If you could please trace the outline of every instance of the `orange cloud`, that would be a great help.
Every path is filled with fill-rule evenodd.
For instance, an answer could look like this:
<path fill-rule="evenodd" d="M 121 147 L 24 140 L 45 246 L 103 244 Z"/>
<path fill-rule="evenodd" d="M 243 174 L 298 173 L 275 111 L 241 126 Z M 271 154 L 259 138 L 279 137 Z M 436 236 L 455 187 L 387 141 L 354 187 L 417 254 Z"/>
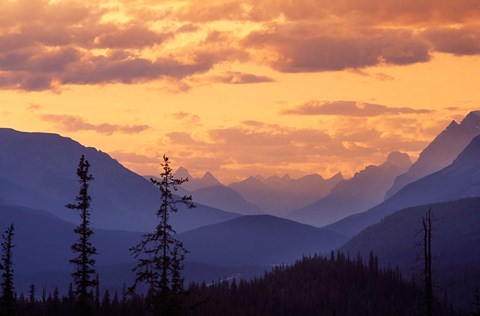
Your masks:
<path fill-rule="evenodd" d="M 389 107 L 382 105 L 350 101 L 334 101 L 328 102 L 313 100 L 307 102 L 290 109 L 283 110 L 281 114 L 306 115 L 329 115 L 352 116 L 370 117 L 375 116 L 393 114 L 423 114 L 432 112 L 431 110 L 421 109 L 416 109 L 405 107 Z"/>
<path fill-rule="evenodd" d="M 297 174 L 303 168 L 310 168 L 322 173 L 334 173 L 340 171 L 353 172 L 376 159 L 380 160 L 393 151 L 415 153 L 425 147 L 431 136 L 425 134 L 424 125 L 420 118 L 413 117 L 407 122 L 402 117 L 392 116 L 387 123 L 382 123 L 384 118 L 373 119 L 365 117 L 348 118 L 335 121 L 334 128 L 299 128 L 289 127 L 257 121 L 246 121 L 239 125 L 229 127 L 209 129 L 206 136 L 197 136 L 192 133 L 183 131 L 168 133 L 162 144 L 177 159 L 178 163 L 198 172 L 206 170 L 222 170 L 224 174 L 233 173 L 246 176 L 261 172 L 279 175 L 279 171 Z M 388 124 L 398 126 L 396 131 L 390 133 Z M 342 157 L 349 157 L 347 162 Z"/>
<path fill-rule="evenodd" d="M 54 123 L 57 128 L 63 131 L 75 132 L 80 131 L 94 131 L 101 134 L 110 135 L 114 133 L 135 134 L 142 132 L 150 127 L 146 125 L 122 125 L 106 123 L 96 124 L 89 123 L 79 116 L 63 115 L 46 114 L 39 117 L 44 121 Z"/>
<path fill-rule="evenodd" d="M 185 112 L 181 111 L 173 114 L 173 117 L 178 120 L 183 121 L 189 124 L 193 124 L 195 125 L 199 123 L 201 119 L 198 115 L 192 114 Z"/>
<path fill-rule="evenodd" d="M 214 78 L 214 81 L 217 82 L 229 84 L 248 84 L 257 83 L 274 82 L 274 79 L 266 76 L 262 76 L 253 74 L 240 72 L 226 72 L 221 75 Z"/>

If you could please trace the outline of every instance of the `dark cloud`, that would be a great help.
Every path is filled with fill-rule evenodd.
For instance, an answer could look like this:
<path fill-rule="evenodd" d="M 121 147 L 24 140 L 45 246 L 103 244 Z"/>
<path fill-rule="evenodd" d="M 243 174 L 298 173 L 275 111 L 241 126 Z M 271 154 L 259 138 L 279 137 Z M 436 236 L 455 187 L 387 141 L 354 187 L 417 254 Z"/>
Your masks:
<path fill-rule="evenodd" d="M 95 37 L 94 44 L 96 47 L 107 48 L 142 48 L 160 44 L 167 39 L 173 37 L 173 33 L 161 33 L 155 32 L 141 25 L 127 25 L 122 27 L 112 27 L 108 30 Z"/>
<path fill-rule="evenodd" d="M 38 90 L 53 89 L 56 85 L 73 84 L 87 85 L 113 83 L 135 83 L 161 79 L 180 80 L 185 77 L 208 71 L 219 59 L 223 58 L 221 52 L 205 53 L 195 57 L 191 63 L 182 63 L 174 59 L 160 58 L 153 60 L 136 56 L 131 56 L 128 52 L 120 51 L 113 51 L 105 56 L 93 56 L 89 54 L 84 54 L 77 50 L 69 48 L 47 51 L 43 55 L 20 54 L 0 55 L 0 70 L 6 71 L 2 78 L 0 74 L 0 87 L 27 90 Z"/>
<path fill-rule="evenodd" d="M 316 21 L 330 17 L 336 19 L 353 20 L 357 22 L 372 24 L 398 23 L 405 24 L 418 24 L 436 22 L 455 23 L 476 20 L 480 14 L 480 3 L 475 0 L 427 0 L 419 2 L 414 0 L 405 0 L 400 2 L 395 0 L 347 0 L 343 1 L 313 0 L 294 1 L 288 0 L 271 0 L 257 1 L 253 0 L 233 1 L 215 1 L 214 3 L 197 0 L 190 0 L 177 10 L 171 12 L 171 17 L 189 21 L 204 22 L 227 20 L 267 22 L 281 17 L 291 22 L 310 20 Z"/>
<path fill-rule="evenodd" d="M 176 81 L 179 87 L 183 86 L 180 81 L 195 74 L 209 71 L 214 65 L 227 59 L 234 53 L 233 49 L 219 45 L 212 48 L 202 47 L 177 53 L 145 57 L 142 51 L 146 48 L 154 48 L 175 37 L 175 30 L 160 31 L 152 28 L 150 24 L 141 20 L 132 20 L 122 23 L 105 20 L 104 16 L 116 9 L 102 7 L 97 3 L 84 4 L 64 1 L 52 3 L 46 0 L 12 2 L 0 0 L 0 10 L 2 17 L 0 24 L 0 89 L 16 89 L 29 91 L 48 90 L 60 91 L 62 85 L 71 84 L 85 85 L 115 83 L 133 83 L 157 80 Z M 193 26 L 187 24 L 180 32 L 194 31 Z"/>
<path fill-rule="evenodd" d="M 424 36 L 431 42 L 436 51 L 458 55 L 472 55 L 480 53 L 480 26 L 471 26 L 456 28 L 442 27 L 444 28 L 431 28 L 424 32 Z"/>
<path fill-rule="evenodd" d="M 389 107 L 382 105 L 350 101 L 336 101 L 328 102 L 312 100 L 290 109 L 284 110 L 281 112 L 282 114 L 305 115 L 334 115 L 363 117 L 367 117 L 392 114 L 421 114 L 430 113 L 432 110 L 422 109 L 416 109 L 405 107 Z"/>
<path fill-rule="evenodd" d="M 114 133 L 132 134 L 136 134 L 142 132 L 150 127 L 147 125 L 122 125 L 106 123 L 97 124 L 93 124 L 88 122 L 82 118 L 78 116 L 66 115 L 62 115 L 46 114 L 39 117 L 44 121 L 51 122 L 59 129 L 65 131 L 71 131 L 75 132 L 80 131 L 94 131 L 100 134 L 110 135 Z"/>
<path fill-rule="evenodd" d="M 382 64 L 405 65 L 430 60 L 429 47 L 427 43 L 414 35 L 411 31 L 401 30 L 380 30 L 370 29 L 356 30 L 356 35 L 349 32 L 345 34 L 329 34 L 328 30 L 322 35 L 312 35 L 311 25 L 299 26 L 293 28 L 275 27 L 267 31 L 253 31 L 244 41 L 245 48 L 266 49 L 276 54 L 276 58 L 265 61 L 275 69 L 282 72 L 307 72 L 334 71 L 360 68 Z"/>

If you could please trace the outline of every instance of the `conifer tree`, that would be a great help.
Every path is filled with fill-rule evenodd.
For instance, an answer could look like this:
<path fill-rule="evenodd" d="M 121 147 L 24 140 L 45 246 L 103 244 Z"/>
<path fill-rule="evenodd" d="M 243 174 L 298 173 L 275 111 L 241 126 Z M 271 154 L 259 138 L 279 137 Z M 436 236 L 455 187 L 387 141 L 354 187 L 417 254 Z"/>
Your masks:
<path fill-rule="evenodd" d="M 34 305 L 36 301 L 36 289 L 34 284 L 31 284 L 29 287 L 29 301 L 30 305 Z"/>
<path fill-rule="evenodd" d="M 75 297 L 78 308 L 78 312 L 82 315 L 87 315 L 91 314 L 91 304 L 93 300 L 93 294 L 92 289 L 96 286 L 95 269 L 95 259 L 92 257 L 97 254 L 96 248 L 92 244 L 90 240 L 93 232 L 90 226 L 90 208 L 91 198 L 88 192 L 89 184 L 94 178 L 89 172 L 90 164 L 82 154 L 77 170 L 77 175 L 79 179 L 80 187 L 79 193 L 76 197 L 74 204 L 67 204 L 66 207 L 70 209 L 76 210 L 80 213 L 81 221 L 80 225 L 73 230 L 78 235 L 78 239 L 71 247 L 72 251 L 77 255 L 69 262 L 75 265 L 75 269 L 72 275 L 75 289 L 74 290 Z"/>
<path fill-rule="evenodd" d="M 14 288 L 14 281 L 13 258 L 13 251 L 14 246 L 13 242 L 14 230 L 14 226 L 15 225 L 11 224 L 2 235 L 2 241 L 1 245 L 2 253 L 1 257 L 2 279 L 1 285 L 2 293 L 1 299 L 2 309 L 2 314 L 7 316 L 15 314 L 15 304 L 16 300 Z"/>
<path fill-rule="evenodd" d="M 480 288 L 478 288 L 475 290 L 474 299 L 475 299 L 474 304 L 476 309 L 475 310 L 472 314 L 472 316 L 480 316 Z"/>
<path fill-rule="evenodd" d="M 148 233 L 143 235 L 143 240 L 137 245 L 130 249 L 133 256 L 139 261 L 137 265 L 133 270 L 135 273 L 135 281 L 131 289 L 133 292 L 138 283 L 147 283 L 149 294 L 153 300 L 153 304 L 152 308 L 155 314 L 160 315 L 174 315 L 178 313 L 180 309 L 180 296 L 183 289 L 183 280 L 181 273 L 186 252 L 182 242 L 174 238 L 176 234 L 168 219 L 172 213 L 178 212 L 180 204 L 190 208 L 194 207 L 191 196 L 176 197 L 172 192 L 189 179 L 176 179 L 173 174 L 168 157 L 164 155 L 162 165 L 163 171 L 160 175 L 160 179 L 156 180 L 152 178 L 151 181 L 160 191 L 160 206 L 156 213 L 159 221 L 153 233 Z"/>
<path fill-rule="evenodd" d="M 424 254 L 424 270 L 423 268 L 424 276 L 425 305 L 426 316 L 433 316 L 433 294 L 432 271 L 432 255 L 431 248 L 432 226 L 432 211 L 430 208 L 422 218 L 423 230 L 424 234 L 423 241 L 424 246 L 423 250 Z"/>

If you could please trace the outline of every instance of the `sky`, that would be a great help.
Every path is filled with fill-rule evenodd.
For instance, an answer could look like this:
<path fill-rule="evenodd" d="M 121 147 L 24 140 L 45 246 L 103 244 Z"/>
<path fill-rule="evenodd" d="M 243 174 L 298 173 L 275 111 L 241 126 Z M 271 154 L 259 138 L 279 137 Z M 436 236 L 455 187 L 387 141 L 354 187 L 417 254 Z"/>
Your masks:
<path fill-rule="evenodd" d="M 328 177 L 340 172 L 348 176 L 370 164 L 381 164 L 392 151 L 407 152 L 414 160 L 425 146 L 453 120 L 459 121 L 470 111 L 480 109 L 480 1 L 476 0 L 340 0 L 269 0 L 215 1 L 179 0 L 59 1 L 37 0 L 0 0 L 0 126 L 25 131 L 58 133 L 108 153 L 127 167 L 140 174 L 158 174 L 163 153 L 170 157 L 174 168 L 184 166 L 196 177 L 208 170 L 226 183 L 257 174 L 267 176 L 289 174 L 294 177 L 315 173 Z"/>

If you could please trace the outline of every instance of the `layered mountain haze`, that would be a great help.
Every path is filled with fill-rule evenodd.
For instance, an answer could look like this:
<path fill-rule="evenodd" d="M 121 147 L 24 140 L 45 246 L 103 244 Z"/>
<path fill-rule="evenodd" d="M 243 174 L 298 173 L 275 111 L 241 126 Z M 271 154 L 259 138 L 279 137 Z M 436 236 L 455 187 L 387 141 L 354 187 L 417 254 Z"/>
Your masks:
<path fill-rule="evenodd" d="M 293 179 L 286 175 L 282 177 L 274 176 L 267 178 L 261 176 L 249 177 L 242 181 L 230 184 L 229 187 L 241 194 L 244 199 L 258 206 L 263 210 L 271 214 L 284 217 L 291 211 L 310 204 L 316 201 L 327 194 L 336 185 L 343 180 L 343 176 L 339 173 L 329 179 L 325 179 L 321 176 L 317 174 L 308 175 L 297 179 Z"/>
<path fill-rule="evenodd" d="M 338 247 L 347 240 L 344 236 L 327 230 L 268 215 L 254 215 L 250 216 L 244 216 L 225 222 L 203 227 L 178 235 L 190 252 L 188 257 L 194 261 L 204 263 L 226 265 L 248 265 L 254 264 L 273 265 L 287 263 L 291 263 L 305 255 L 325 254 L 329 251 Z"/>
<path fill-rule="evenodd" d="M 407 154 L 396 152 L 392 152 L 381 166 L 370 165 L 356 174 L 350 179 L 341 182 L 336 185 L 327 196 L 312 204 L 304 208 L 293 211 L 289 214 L 289 218 L 301 222 L 317 226 L 323 226 L 332 223 L 350 215 L 360 212 L 376 205 L 382 201 L 386 191 L 392 184 L 396 176 L 406 171 L 411 165 L 411 160 Z"/>
<path fill-rule="evenodd" d="M 155 226 L 155 211 L 160 203 L 160 192 L 144 178 L 127 169 L 106 154 L 93 148 L 88 148 L 71 139 L 54 134 L 17 132 L 11 129 L 0 129 L 0 203 L 45 210 L 63 219 L 73 222 L 78 221 L 78 214 L 65 208 L 65 204 L 73 202 L 78 190 L 78 181 L 76 173 L 79 158 L 83 153 L 91 164 L 91 172 L 95 178 L 91 185 L 92 205 L 92 224 L 100 228 L 119 229 L 133 231 L 149 231 Z M 195 209 L 182 210 L 171 217 L 177 231 L 182 231 L 235 218 L 239 215 L 199 204 Z"/>
<path fill-rule="evenodd" d="M 252 215 L 265 213 L 258 206 L 245 200 L 241 195 L 231 188 L 221 185 L 211 186 L 212 187 L 201 188 L 186 194 L 191 194 L 194 200 L 199 203 L 227 211 L 245 215 Z"/>
<path fill-rule="evenodd" d="M 58 287 L 61 292 L 66 293 L 71 277 L 72 267 L 68 260 L 73 257 L 70 247 L 77 237 L 73 232 L 75 225 L 57 218 L 49 213 L 41 210 L 35 210 L 17 206 L 0 205 L 0 230 L 3 231 L 7 225 L 15 224 L 15 244 L 14 257 L 16 281 L 15 289 L 19 292 L 27 292 L 32 283 L 38 288 L 48 285 L 49 290 Z M 130 254 L 129 248 L 141 241 L 141 233 L 100 229 L 96 228 L 92 237 L 92 242 L 97 249 L 98 253 L 95 257 L 102 283 L 101 287 L 120 291 L 124 283 L 131 284 L 133 280 L 132 269 L 135 265 L 134 260 Z M 246 278 L 263 273 L 266 267 L 258 265 L 237 267 L 222 266 L 218 264 L 208 264 L 192 262 L 190 258 L 186 263 L 185 272 L 186 282 L 193 282 L 214 281 L 220 278 L 229 278 L 235 276 L 241 276 Z"/>
<path fill-rule="evenodd" d="M 462 198 L 480 196 L 480 136 L 476 136 L 460 155 L 456 158 L 452 164 L 443 169 L 407 185 L 389 199 L 363 213 L 355 214 L 337 222 L 327 226 L 327 228 L 337 232 L 351 236 L 355 235 L 365 228 L 380 221 L 384 217 L 397 211 L 403 208 L 424 204 L 456 200 Z"/>
<path fill-rule="evenodd" d="M 44 271 L 71 271 L 68 261 L 72 256 L 70 247 L 77 237 L 73 232 L 75 225 L 60 219 L 45 211 L 16 206 L 0 205 L 0 213 L 1 219 L 0 228 L 3 232 L 7 225 L 15 224 L 15 272 L 22 273 Z M 128 249 L 133 245 L 139 242 L 142 234 L 132 232 L 95 229 L 92 240 L 99 253 L 96 257 L 98 265 L 107 265 L 131 262 L 133 261 Z"/>
<path fill-rule="evenodd" d="M 451 164 L 456 157 L 461 153 L 474 137 L 480 134 L 480 111 L 473 111 L 468 114 L 459 125 L 456 121 L 452 121 L 449 126 L 436 137 L 421 153 L 418 159 L 410 168 L 407 172 L 397 177 L 394 184 L 386 193 L 385 200 L 393 195 L 406 185 L 412 182 L 437 171 Z"/>
<path fill-rule="evenodd" d="M 181 167 L 174 173 L 174 177 L 189 180 L 176 190 L 179 195 L 191 195 L 194 201 L 201 204 L 231 212 L 246 215 L 260 214 L 264 213 L 258 206 L 245 200 L 241 195 L 234 190 L 225 186 L 216 179 L 211 172 L 206 172 L 202 178 L 195 178 L 191 176 L 187 169 Z M 144 176 L 148 179 L 153 178 L 158 180 L 158 178 L 154 176 Z"/>

